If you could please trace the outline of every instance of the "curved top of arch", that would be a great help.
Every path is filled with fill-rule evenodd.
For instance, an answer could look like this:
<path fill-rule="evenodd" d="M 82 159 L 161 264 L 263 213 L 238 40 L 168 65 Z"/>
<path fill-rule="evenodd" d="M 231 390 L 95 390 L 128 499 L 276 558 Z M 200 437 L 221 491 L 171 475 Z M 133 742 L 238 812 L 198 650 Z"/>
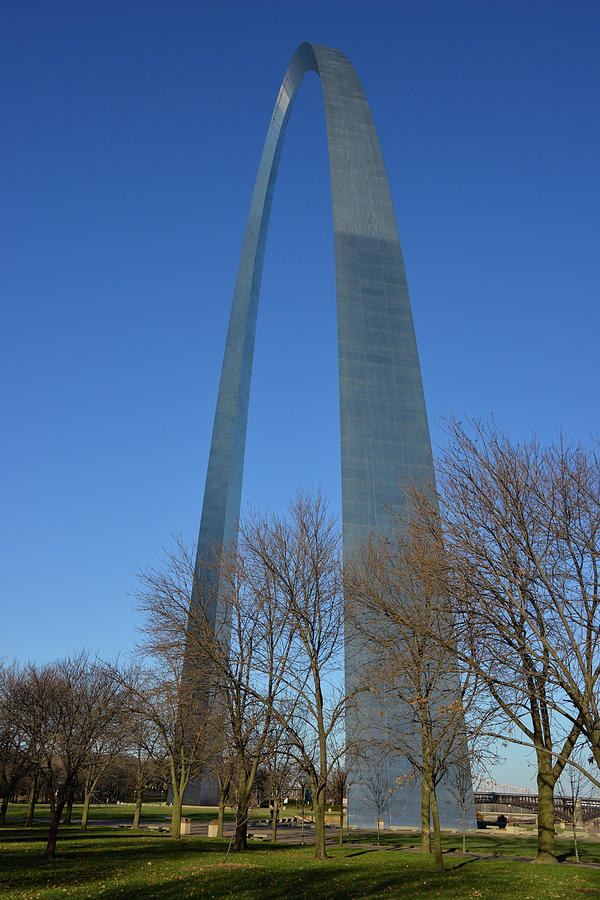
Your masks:
<path fill-rule="evenodd" d="M 336 277 L 342 468 L 342 514 L 345 551 L 350 550 L 373 529 L 383 527 L 386 504 L 403 505 L 401 483 L 409 479 L 433 480 L 430 440 L 411 310 L 396 222 L 381 150 L 367 100 L 355 70 L 345 55 L 337 50 L 303 42 L 296 50 L 279 90 L 262 153 L 245 232 L 230 317 L 211 445 L 199 538 L 199 552 L 234 540 L 240 508 L 248 407 L 260 284 L 272 198 L 286 127 L 301 80 L 306 72 L 313 69 L 322 81 L 331 177 Z"/>

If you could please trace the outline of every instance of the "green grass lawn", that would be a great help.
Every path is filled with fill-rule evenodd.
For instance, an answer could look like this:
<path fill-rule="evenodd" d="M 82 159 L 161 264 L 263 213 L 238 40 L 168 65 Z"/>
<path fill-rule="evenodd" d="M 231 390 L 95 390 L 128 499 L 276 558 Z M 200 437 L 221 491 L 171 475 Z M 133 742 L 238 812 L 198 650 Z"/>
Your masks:
<path fill-rule="evenodd" d="M 479 832 L 467 834 L 467 853 L 496 854 L 500 856 L 535 857 L 537 853 L 537 840 L 533 834 L 523 837 L 515 837 L 498 832 L 492 835 Z M 386 832 L 381 835 L 381 843 L 387 846 L 407 849 L 420 847 L 420 835 L 416 833 L 392 833 Z M 579 842 L 579 855 L 581 861 L 600 865 L 600 842 L 592 841 Z M 560 862 L 575 861 L 572 839 L 557 838 L 555 842 L 555 852 Z M 462 851 L 462 835 L 442 833 L 442 846 L 444 851 Z M 368 843 L 376 845 L 376 835 L 363 835 L 350 832 L 345 841 L 349 846 L 353 843 Z M 600 869 L 598 875 L 600 880 Z"/>
<path fill-rule="evenodd" d="M 224 866 L 226 842 L 189 837 L 176 842 L 162 835 L 135 833 L 119 829 L 98 828 L 82 836 L 75 827 L 60 829 L 57 859 L 48 863 L 43 859 L 44 829 L 36 828 L 27 830 L 8 826 L 0 831 L 0 897 L 4 900 L 55 900 L 67 897 L 88 900 L 183 900 L 187 898 L 243 898 L 247 900 L 290 898 L 402 898 L 445 898 L 449 900 L 540 900 L 545 897 L 563 900 L 600 896 L 600 870 L 569 866 L 541 866 L 497 859 L 479 860 L 447 856 L 448 871 L 441 876 L 433 872 L 431 858 L 403 849 L 379 850 L 350 843 L 342 849 L 330 848 L 332 859 L 318 864 L 312 859 L 312 848 L 256 843 L 245 854 L 231 855 Z M 522 840 L 497 838 L 474 838 L 484 851 L 524 853 Z M 400 848 L 415 842 L 414 836 L 404 835 L 388 839 L 386 834 L 384 843 Z M 595 844 L 584 845 L 587 852 L 598 857 Z"/>
<path fill-rule="evenodd" d="M 89 820 L 92 824 L 96 822 L 119 822 L 126 824 L 133 820 L 134 810 L 134 804 L 91 804 Z M 170 823 L 171 811 L 165 804 L 143 804 L 141 822 Z M 189 817 L 196 822 L 207 822 L 216 818 L 216 808 L 190 807 L 183 806 L 183 816 Z M 9 804 L 7 815 L 7 825 L 17 825 L 23 823 L 26 816 L 27 808 L 25 803 Z M 49 820 L 49 808 L 47 804 L 37 804 L 35 812 L 35 821 Z M 250 819 L 264 819 L 269 818 L 269 809 L 254 809 L 250 811 Z M 76 803 L 73 807 L 73 819 L 77 820 L 81 819 L 82 804 Z M 225 813 L 225 819 L 232 822 L 235 818 L 235 811 L 229 808 Z"/>

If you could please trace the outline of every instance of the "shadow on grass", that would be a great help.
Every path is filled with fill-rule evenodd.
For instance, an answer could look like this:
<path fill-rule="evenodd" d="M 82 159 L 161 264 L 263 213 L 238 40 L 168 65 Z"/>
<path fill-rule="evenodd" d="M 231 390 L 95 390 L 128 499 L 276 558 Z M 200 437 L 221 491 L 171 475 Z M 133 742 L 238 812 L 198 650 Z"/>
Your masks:
<path fill-rule="evenodd" d="M 574 876 L 580 877 L 576 887 L 586 889 L 598 884 L 598 873 L 566 867 L 534 867 L 497 859 L 446 858 L 446 873 L 434 873 L 432 859 L 417 853 L 397 853 L 362 847 L 328 848 L 332 858 L 320 863 L 312 859 L 313 848 L 255 842 L 243 854 L 229 854 L 227 865 L 223 866 L 227 842 L 198 836 L 186 837 L 179 841 L 160 835 L 109 829 L 83 834 L 72 828 L 59 840 L 57 861 L 43 860 L 43 843 L 28 836 L 32 847 L 23 847 L 22 833 L 7 846 L 5 841 L 0 862 L 0 874 L 9 891 L 1 896 L 17 900 L 36 894 L 43 900 L 58 896 L 57 892 L 106 900 L 139 900 L 140 896 L 157 900 L 184 900 L 209 896 L 222 900 L 242 895 L 247 900 L 277 900 L 284 895 L 299 898 L 319 896 L 331 900 L 375 896 L 402 897 L 408 900 L 424 900 L 433 896 L 445 900 L 478 896 L 500 897 L 511 900 L 528 895 L 534 881 L 537 896 L 545 896 L 545 887 L 564 885 L 562 896 L 574 896 Z"/>
<path fill-rule="evenodd" d="M 474 834 L 467 837 L 467 852 L 520 858 L 537 856 L 537 839 L 535 835 L 519 837 L 513 837 L 509 835 L 495 834 L 491 836 L 478 836 Z M 383 837 L 384 843 L 402 849 L 419 848 L 416 833 L 392 834 L 385 833 Z M 581 840 L 579 847 L 581 861 L 600 863 L 600 842 L 592 840 Z M 572 841 L 558 837 L 555 843 L 555 852 L 561 861 L 574 859 Z M 376 834 L 351 834 L 345 840 L 346 846 L 355 843 L 376 843 Z M 462 850 L 462 846 L 458 846 L 456 835 L 446 835 L 442 834 L 442 847 L 444 852 Z"/>
<path fill-rule="evenodd" d="M 319 896 L 339 900 L 351 897 L 366 897 L 384 890 L 389 891 L 393 885 L 405 896 L 420 898 L 430 897 L 432 888 L 438 889 L 441 877 L 420 869 L 395 875 L 375 872 L 364 866 L 360 871 L 340 869 L 340 861 L 328 861 L 318 864 L 308 860 L 299 861 L 292 867 L 275 868 L 253 857 L 237 858 L 225 866 L 212 855 L 210 859 L 204 860 L 196 855 L 194 861 L 177 860 L 184 865 L 172 866 L 170 871 L 157 871 L 155 879 L 148 878 L 141 859 L 136 874 L 126 882 L 113 877 L 106 869 L 101 876 L 94 872 L 81 877 L 81 869 L 68 872 L 58 863 L 54 867 L 40 866 L 35 877 L 28 877 L 18 885 L 26 895 L 46 889 L 63 890 L 67 892 L 75 886 L 87 895 L 100 896 L 106 900 L 133 900 L 145 895 L 154 900 L 180 900 L 185 897 L 202 897 L 225 898 L 241 896 L 266 900 L 278 900 L 283 896 L 290 895 L 298 898 Z M 448 890 L 439 896 L 456 897 L 450 884 Z"/>
<path fill-rule="evenodd" d="M 368 854 L 384 852 L 388 848 L 378 848 L 376 847 L 372 849 L 365 849 L 365 848 L 355 851 L 351 853 L 346 853 L 343 858 L 352 858 Z"/>
<path fill-rule="evenodd" d="M 557 851 L 556 856 L 557 858 L 560 863 L 564 863 L 566 861 L 571 857 L 574 861 L 574 855 L 570 853 L 566 852 L 558 853 Z"/>
<path fill-rule="evenodd" d="M 478 861 L 477 857 L 470 857 L 456 863 L 453 863 L 452 867 L 452 871 L 455 871 L 461 869 Z"/>
<path fill-rule="evenodd" d="M 132 858 L 147 862 L 163 856 L 182 858 L 200 855 L 218 855 L 224 858 L 230 841 L 200 837 L 186 837 L 176 840 L 164 835 L 148 833 L 126 833 L 107 829 L 91 833 L 71 832 L 59 833 L 56 860 L 63 864 L 73 861 L 77 866 L 84 857 L 90 865 L 103 864 L 117 867 Z M 23 839 L 19 834 L 14 840 L 6 842 L 2 849 L 0 872 L 8 865 L 18 868 L 27 869 L 35 862 L 49 862 L 44 855 L 47 833 Z M 290 851 L 289 845 L 262 842 L 250 842 L 245 854 L 275 853 L 280 854 Z M 235 860 L 239 855 L 231 851 L 230 858 Z M 24 852 L 23 843 L 32 844 Z"/>
<path fill-rule="evenodd" d="M 1 859 L 4 881 L 10 892 L 3 895 L 15 900 L 34 894 L 45 900 L 57 896 L 57 891 L 106 900 L 138 900 L 141 896 L 157 900 L 180 900 L 210 896 L 218 900 L 242 895 L 247 900 L 277 900 L 284 895 L 299 898 L 319 896 L 332 900 L 383 895 L 421 900 L 434 896 L 446 900 L 474 896 L 520 898 L 530 893 L 532 877 L 537 883 L 537 896 L 545 896 L 544 887 L 564 883 L 563 896 L 573 896 L 573 874 L 582 872 L 571 868 L 523 866 L 509 861 L 448 858 L 446 873 L 434 873 L 432 860 L 417 853 L 401 854 L 366 848 L 331 848 L 332 857 L 320 863 L 312 859 L 312 848 L 260 843 L 251 844 L 247 852 L 229 855 L 227 866 L 223 864 L 227 842 L 191 837 L 177 842 L 163 836 L 109 833 L 88 835 L 73 834 L 59 860 L 47 862 L 37 856 L 40 844 L 25 852 L 22 843 L 15 843 Z M 586 872 L 577 884 L 580 889 L 598 883 L 597 873 Z"/>
<path fill-rule="evenodd" d="M 294 868 L 276 869 L 271 865 L 252 865 L 252 861 L 240 860 L 238 867 L 203 866 L 201 860 L 189 873 L 175 872 L 172 878 L 147 887 L 145 892 L 155 900 L 179 900 L 183 897 L 231 898 L 241 896 L 266 900 L 278 900 L 283 896 L 302 898 L 324 897 L 332 900 L 383 895 L 414 900 L 428 900 L 433 896 L 442 900 L 456 900 L 460 897 L 483 896 L 520 899 L 527 894 L 530 881 L 523 876 L 523 868 L 506 864 L 501 868 L 493 868 L 479 861 L 479 871 L 475 865 L 449 868 L 442 874 L 422 865 L 390 866 L 374 867 L 367 862 L 350 866 L 341 858 L 318 863 L 307 860 L 297 860 Z M 108 885 L 101 895 L 109 900 L 133 900 L 135 893 L 125 893 Z M 540 887 L 540 897 L 545 895 L 544 887 L 556 887 L 549 873 Z M 565 883 L 564 896 L 571 896 L 569 886 Z M 394 857 L 385 854 L 388 861 Z"/>

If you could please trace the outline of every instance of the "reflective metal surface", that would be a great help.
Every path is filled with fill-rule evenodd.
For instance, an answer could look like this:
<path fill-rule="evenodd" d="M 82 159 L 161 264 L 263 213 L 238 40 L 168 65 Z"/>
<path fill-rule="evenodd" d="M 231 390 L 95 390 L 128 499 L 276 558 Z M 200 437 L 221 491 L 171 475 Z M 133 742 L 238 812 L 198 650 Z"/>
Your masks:
<path fill-rule="evenodd" d="M 322 83 L 330 161 L 335 252 L 340 396 L 342 513 L 344 549 L 346 557 L 373 530 L 383 532 L 390 527 L 386 507 L 403 507 L 402 483 L 409 481 L 433 482 L 433 466 L 429 432 L 409 296 L 394 212 L 380 146 L 364 91 L 349 60 L 338 50 L 303 43 L 296 51 L 283 81 L 272 116 L 261 159 L 242 248 L 229 325 L 211 445 L 199 539 L 199 560 L 211 548 L 234 539 L 240 507 L 249 395 L 260 283 L 274 185 L 287 123 L 300 82 L 307 71 L 316 71 Z M 391 796 L 385 826 L 419 824 L 419 789 L 414 786 Z M 374 826 L 376 819 L 360 785 L 355 785 L 350 795 L 349 824 Z M 352 634 L 346 634 L 346 678 L 350 686 L 365 662 L 352 651 Z M 440 802 L 442 823 L 450 825 L 458 821 L 457 803 L 441 791 Z M 406 774 L 407 763 L 401 759 L 389 761 L 391 783 L 397 775 Z M 353 717 L 346 722 L 351 737 L 357 726 Z M 219 620 L 218 602 L 212 613 Z M 191 788 L 185 800 L 193 800 Z"/>

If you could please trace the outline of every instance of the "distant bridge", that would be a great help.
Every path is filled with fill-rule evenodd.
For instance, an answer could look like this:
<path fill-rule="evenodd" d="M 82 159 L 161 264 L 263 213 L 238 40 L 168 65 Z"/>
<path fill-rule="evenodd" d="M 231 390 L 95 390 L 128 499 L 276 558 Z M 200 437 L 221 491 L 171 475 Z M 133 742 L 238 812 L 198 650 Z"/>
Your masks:
<path fill-rule="evenodd" d="M 504 791 L 474 791 L 474 801 L 476 806 L 487 804 L 491 805 L 502 804 L 529 810 L 537 815 L 538 809 L 538 795 L 525 789 L 521 791 L 515 788 L 514 792 Z M 584 822 L 600 817 L 600 798 L 583 798 L 577 798 L 581 806 L 581 815 Z M 573 799 L 569 797 L 554 796 L 554 809 L 555 817 L 559 819 L 571 819 L 573 812 Z"/>

